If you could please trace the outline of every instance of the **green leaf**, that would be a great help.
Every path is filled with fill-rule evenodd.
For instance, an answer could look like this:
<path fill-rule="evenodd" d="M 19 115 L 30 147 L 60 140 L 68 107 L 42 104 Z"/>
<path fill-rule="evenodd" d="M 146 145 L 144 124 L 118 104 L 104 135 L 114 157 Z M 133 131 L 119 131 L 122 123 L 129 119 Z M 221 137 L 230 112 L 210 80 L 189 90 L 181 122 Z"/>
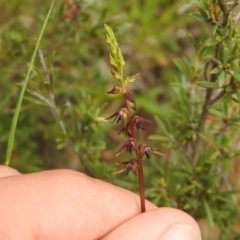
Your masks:
<path fill-rule="evenodd" d="M 224 65 L 221 65 L 217 67 L 213 69 L 212 69 L 210 73 L 212 74 L 216 74 L 220 72 L 222 70 L 223 66 Z"/>
<path fill-rule="evenodd" d="M 81 143 L 82 142 L 78 141 L 74 144 L 73 149 L 74 147 L 74 152 L 77 153 L 80 151 L 81 147 Z"/>
<path fill-rule="evenodd" d="M 167 136 L 171 135 L 170 134 L 168 131 L 168 130 L 165 123 L 158 117 L 156 117 L 156 119 L 158 126 L 163 133 Z"/>
<path fill-rule="evenodd" d="M 236 68 L 237 67 L 232 67 L 231 69 L 233 73 L 233 76 L 236 81 L 240 82 L 240 69 Z"/>
<path fill-rule="evenodd" d="M 189 192 L 196 187 L 192 184 L 184 186 L 180 189 L 179 194 L 183 195 L 188 193 Z"/>
<path fill-rule="evenodd" d="M 210 206 L 209 205 L 207 202 L 208 201 L 203 200 L 205 201 L 202 203 L 204 203 L 204 207 L 208 218 L 209 223 L 212 228 L 214 228 L 214 226 L 215 226 L 213 217 Z"/>
<path fill-rule="evenodd" d="M 210 18 L 209 17 L 206 11 L 202 8 L 199 8 L 198 6 L 198 10 L 199 12 L 202 16 L 203 17 L 206 19 Z"/>
<path fill-rule="evenodd" d="M 230 101 L 230 95 L 229 95 L 225 97 L 225 100 L 220 102 L 221 109 L 220 107 L 221 111 L 220 109 L 221 113 L 225 116 L 222 118 L 227 118 L 229 110 L 229 106 L 228 102 Z"/>
<path fill-rule="evenodd" d="M 196 81 L 195 84 L 199 86 L 204 88 L 208 88 L 215 89 L 219 87 L 218 85 L 219 84 L 215 82 L 203 81 Z"/>
<path fill-rule="evenodd" d="M 221 71 L 218 77 L 218 87 L 220 88 L 224 85 L 226 78 L 226 72 L 225 71 Z"/>
<path fill-rule="evenodd" d="M 67 140 L 62 138 L 58 138 L 57 140 L 56 138 L 57 148 L 59 150 L 64 148 L 68 145 L 68 141 Z"/>
<path fill-rule="evenodd" d="M 223 163 L 223 168 L 228 171 L 233 171 L 234 169 L 234 167 L 231 161 L 229 161 L 229 157 L 227 158 L 225 158 L 221 160 L 222 165 Z"/>
<path fill-rule="evenodd" d="M 24 96 L 24 100 L 25 99 L 28 101 L 38 105 L 42 105 L 46 107 L 47 107 L 47 104 L 44 102 L 39 100 L 34 97 L 28 96 Z"/>
<path fill-rule="evenodd" d="M 136 79 L 139 74 L 138 72 L 137 74 L 130 76 L 126 77 L 125 82 L 126 84 L 131 83 L 133 83 Z"/>
<path fill-rule="evenodd" d="M 218 40 L 213 38 L 210 38 L 206 40 L 205 45 L 208 46 L 212 46 L 217 44 L 220 42 Z"/>
<path fill-rule="evenodd" d="M 36 76 L 37 74 L 38 76 L 42 81 L 43 83 L 44 81 L 44 77 L 41 71 L 35 66 L 33 66 L 32 72 L 35 72 Z"/>
<path fill-rule="evenodd" d="M 191 164 L 190 163 L 189 159 L 187 159 L 185 155 L 179 151 L 179 155 L 180 155 L 182 159 L 184 164 L 183 165 L 182 167 L 187 173 L 192 174 L 193 174 L 193 168 Z"/>
<path fill-rule="evenodd" d="M 173 61 L 176 66 L 179 70 L 180 72 L 185 73 L 186 71 L 186 69 L 182 61 L 180 60 L 182 59 L 176 58 L 174 59 L 173 60 Z"/>
<path fill-rule="evenodd" d="M 198 0 L 191 0 L 191 2 L 193 2 L 199 9 L 203 9 L 207 11 L 209 11 L 209 6 L 203 2 Z"/>
<path fill-rule="evenodd" d="M 235 92 L 237 96 L 238 103 L 240 104 L 240 91 L 238 90 L 235 91 Z"/>
<path fill-rule="evenodd" d="M 219 157 L 221 153 L 219 152 L 221 151 L 214 151 L 210 156 L 208 160 L 206 160 L 210 163 L 214 163 L 212 162 L 215 161 L 217 157 Z"/>
<path fill-rule="evenodd" d="M 188 14 L 190 17 L 197 21 L 204 23 L 206 23 L 208 19 L 207 19 L 201 15 L 197 13 L 191 13 L 193 14 Z"/>
<path fill-rule="evenodd" d="M 220 59 L 223 64 L 226 64 L 228 60 L 229 56 L 229 51 L 227 47 L 223 47 L 220 52 Z"/>
<path fill-rule="evenodd" d="M 225 40 L 229 42 L 237 40 L 236 39 L 236 38 L 228 36 L 227 37 L 226 35 Z"/>
<path fill-rule="evenodd" d="M 221 28 L 217 28 L 216 30 L 217 34 L 221 36 L 222 37 L 224 37 L 226 34 L 225 29 Z"/>
<path fill-rule="evenodd" d="M 67 101 L 65 105 L 66 105 L 67 108 L 70 115 L 71 121 L 71 128 L 72 134 L 76 135 L 76 133 L 77 135 L 80 129 L 78 128 L 80 128 L 79 125 L 80 124 L 79 121 L 78 121 L 76 116 L 74 107 L 70 101 Z"/>
<path fill-rule="evenodd" d="M 160 141 L 169 141 L 169 138 L 165 136 L 157 135 L 153 135 L 149 136 L 150 141 L 151 140 Z"/>
<path fill-rule="evenodd" d="M 209 108 L 209 113 L 216 116 L 220 118 L 225 118 L 226 117 L 224 113 L 223 112 L 213 108 L 211 108 L 210 110 Z"/>
<path fill-rule="evenodd" d="M 223 37 L 218 35 L 216 38 L 216 40 L 219 42 L 221 42 L 225 39 Z"/>

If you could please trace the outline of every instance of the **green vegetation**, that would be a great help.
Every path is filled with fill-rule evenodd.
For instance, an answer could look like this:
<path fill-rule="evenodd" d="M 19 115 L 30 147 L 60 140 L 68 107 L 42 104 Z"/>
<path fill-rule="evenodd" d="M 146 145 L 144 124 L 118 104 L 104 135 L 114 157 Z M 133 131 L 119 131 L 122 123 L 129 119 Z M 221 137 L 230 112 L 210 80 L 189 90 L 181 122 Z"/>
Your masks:
<path fill-rule="evenodd" d="M 122 174 L 112 175 L 116 170 L 115 162 L 125 162 L 129 157 L 123 153 L 115 158 L 116 151 L 121 147 L 125 137 L 117 135 L 119 131 L 118 127 L 112 129 L 112 124 L 104 120 L 122 107 L 122 102 L 119 98 L 105 94 L 115 86 L 110 70 L 109 55 L 104 26 L 105 23 L 113 29 L 126 63 L 124 75 L 131 76 L 139 72 L 137 79 L 130 86 L 137 104 L 137 113 L 147 119 L 151 119 L 155 124 L 146 125 L 146 130 L 140 136 L 139 142 L 148 142 L 166 155 L 160 156 L 152 154 L 150 159 L 143 159 L 146 197 L 159 206 L 170 206 L 182 209 L 190 214 L 199 222 L 205 221 L 205 225 L 201 225 L 204 240 L 231 240 L 240 239 L 237 226 L 240 222 L 240 209 L 237 200 L 240 181 L 236 171 L 239 164 L 239 135 L 240 131 L 239 112 L 240 50 L 238 26 L 240 11 L 237 1 L 228 2 L 217 0 L 168 1 L 142 1 L 138 0 L 124 1 L 101 0 L 97 1 L 56 1 L 41 40 L 39 36 L 50 7 L 50 2 L 24 0 L 20 1 L 12 1 L 2 0 L 0 4 L 0 73 L 0 163 L 3 164 L 11 158 L 9 165 L 25 173 L 56 168 L 71 168 L 138 192 L 137 177 L 131 173 L 127 176 Z M 28 83 L 20 111 L 15 135 L 11 135 L 14 140 L 13 153 L 8 144 L 10 131 L 20 94 L 27 79 Z M 30 62 L 33 57 L 34 50 L 40 40 L 40 44 L 32 67 Z M 206 229 L 206 225 L 212 227 L 211 237 Z M 6 160 L 7 147 L 9 150 Z"/>

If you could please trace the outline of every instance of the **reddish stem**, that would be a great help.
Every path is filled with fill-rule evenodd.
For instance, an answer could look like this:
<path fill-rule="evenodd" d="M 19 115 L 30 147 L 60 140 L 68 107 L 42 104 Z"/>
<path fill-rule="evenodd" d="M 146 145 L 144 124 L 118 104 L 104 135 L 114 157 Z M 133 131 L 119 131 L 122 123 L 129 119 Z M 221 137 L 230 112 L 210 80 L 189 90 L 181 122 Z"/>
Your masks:
<path fill-rule="evenodd" d="M 135 151 L 138 163 L 138 177 L 139 191 L 140 197 L 141 211 L 142 213 L 146 211 L 145 202 L 144 185 L 143 169 L 141 157 L 139 152 L 138 147 L 137 147 Z M 137 140 L 137 136 L 136 131 L 134 127 L 132 122 L 132 118 L 131 109 L 129 103 L 126 98 L 124 94 L 125 103 L 127 107 L 128 113 L 128 120 L 130 128 L 131 133 L 133 138 Z M 123 91 L 125 91 L 124 87 L 122 85 Z"/>

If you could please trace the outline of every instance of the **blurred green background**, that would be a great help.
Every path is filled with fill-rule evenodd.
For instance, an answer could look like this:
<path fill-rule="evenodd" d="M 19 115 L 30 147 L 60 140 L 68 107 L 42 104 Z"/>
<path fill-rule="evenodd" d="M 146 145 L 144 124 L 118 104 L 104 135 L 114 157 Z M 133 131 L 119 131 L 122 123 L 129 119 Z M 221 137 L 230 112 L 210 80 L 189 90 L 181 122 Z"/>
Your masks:
<path fill-rule="evenodd" d="M 109 59 L 109 51 L 106 41 L 104 23 L 108 24 L 114 31 L 126 61 L 126 75 L 140 74 L 136 82 L 131 87 L 137 102 L 138 114 L 156 122 L 146 126 L 146 131 L 140 133 L 140 138 L 167 155 L 161 157 L 152 155 L 150 160 L 145 163 L 145 181 L 147 197 L 160 206 L 168 206 L 177 207 L 188 212 L 199 221 L 203 230 L 204 239 L 240 239 L 233 227 L 239 222 L 239 216 L 231 196 L 222 197 L 223 201 L 213 207 L 220 210 L 209 214 L 208 203 L 204 209 L 201 189 L 208 186 L 208 182 L 203 181 L 190 186 L 189 181 L 195 182 L 189 177 L 192 173 L 190 165 L 185 158 L 180 163 L 181 153 L 177 151 L 170 152 L 174 146 L 169 144 L 164 136 L 169 130 L 159 119 L 168 119 L 172 123 L 180 121 L 178 107 L 176 103 L 177 95 L 188 96 L 188 91 L 175 91 L 175 95 L 171 93 L 173 84 L 181 84 L 176 82 L 180 74 L 175 64 L 177 58 L 181 60 L 188 56 L 194 58 L 195 50 L 190 38 L 189 33 L 198 40 L 205 27 L 189 17 L 188 13 L 198 11 L 193 3 L 182 0 L 134 0 L 62 1 L 58 0 L 55 4 L 40 46 L 53 87 L 49 90 L 45 80 L 46 73 L 38 55 L 22 107 L 16 133 L 13 155 L 10 165 L 25 173 L 58 168 L 70 168 L 84 172 L 91 176 L 99 178 L 127 188 L 137 192 L 137 179 L 132 173 L 127 176 L 110 174 L 118 168 L 114 162 L 126 160 L 129 156 L 122 154 L 115 159 L 115 153 L 124 143 L 126 137 L 117 135 L 120 129 L 117 125 L 104 120 L 119 109 L 123 104 L 122 99 L 105 94 L 116 84 L 110 72 Z M 50 5 L 49 1 L 14 0 L 10 1 L 2 0 L 0 4 L 0 157 L 0 163 L 4 165 L 8 137 L 15 106 L 18 99 L 21 84 L 24 78 L 40 30 Z M 58 121 L 53 115 L 51 109 L 45 102 L 36 97 L 36 93 L 48 100 L 50 92 L 54 94 L 56 106 L 55 110 L 59 115 Z M 227 217 L 235 220 L 226 224 L 228 232 L 221 236 L 223 224 Z M 221 190 L 221 179 L 219 176 L 212 191 Z M 68 138 L 63 133 L 60 121 L 63 121 L 68 133 Z M 221 205 L 224 201 L 225 213 L 218 218 L 218 214 L 222 213 Z M 214 231 L 210 226 L 209 221 L 215 222 Z M 181 135 L 182 141 L 190 136 Z M 236 179 L 237 174 L 233 172 L 231 176 Z M 234 170 L 239 169 L 239 163 Z"/>
<path fill-rule="evenodd" d="M 137 83 L 132 86 L 133 90 L 136 94 L 139 111 L 148 116 L 154 115 L 169 116 L 167 87 L 175 74 L 172 59 L 176 55 L 184 54 L 181 44 L 187 33 L 186 28 L 190 18 L 184 14 L 184 7 L 188 7 L 187 3 L 176 1 L 151 1 L 151 3 L 138 1 L 79 1 L 75 2 L 67 1 L 56 1 L 54 8 L 40 47 L 52 76 L 57 105 L 60 110 L 67 103 L 78 106 L 80 124 L 92 126 L 83 135 L 89 137 L 90 132 L 94 135 L 92 141 L 97 143 L 90 147 L 97 149 L 85 149 L 93 158 L 102 156 L 102 161 L 112 160 L 111 149 L 117 148 L 122 141 L 115 133 L 110 124 L 104 123 L 104 119 L 110 115 L 121 106 L 121 100 L 107 96 L 106 91 L 110 90 L 115 83 L 110 73 L 108 51 L 103 24 L 107 23 L 113 28 L 122 50 L 127 63 L 126 74 L 141 73 Z M 1 100 L 1 161 L 4 162 L 7 139 L 14 110 L 19 92 L 19 86 L 23 80 L 38 35 L 47 11 L 50 4 L 36 1 L 10 1 L 2 1 L 0 6 L 2 13 L 0 17 L 1 31 Z M 61 138 L 61 130 L 50 113 L 48 108 L 32 97 L 27 95 L 22 107 L 16 134 L 12 165 L 24 172 L 29 172 L 60 167 L 80 168 L 79 163 L 74 162 L 71 150 L 67 149 L 59 151 L 56 147 L 56 139 Z M 28 89 L 36 89 L 45 94 L 44 83 L 37 74 L 32 74 Z M 36 65 L 36 71 L 44 71 L 37 56 Z M 65 112 L 65 120 L 71 129 L 70 122 L 69 115 Z M 154 126 L 148 129 L 154 132 Z M 81 139 L 80 135 L 73 138 Z"/>

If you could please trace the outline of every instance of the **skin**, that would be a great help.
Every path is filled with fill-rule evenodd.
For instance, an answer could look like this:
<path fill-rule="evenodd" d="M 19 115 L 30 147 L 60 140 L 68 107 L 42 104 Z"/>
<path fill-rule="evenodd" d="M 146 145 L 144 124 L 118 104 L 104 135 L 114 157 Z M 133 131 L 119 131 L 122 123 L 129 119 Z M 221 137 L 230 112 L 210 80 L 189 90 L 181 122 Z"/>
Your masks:
<path fill-rule="evenodd" d="M 117 239 L 126 240 L 138 239 L 139 240 L 171 240 L 175 239 L 182 240 L 201 240 L 199 228 L 194 219 L 185 213 L 179 210 L 171 208 L 158 208 L 150 202 L 146 201 L 147 212 L 140 214 L 139 197 L 133 193 L 129 191 L 99 180 L 91 178 L 81 173 L 70 170 L 54 170 L 22 175 L 14 169 L 4 166 L 0 166 L 0 239 L 17 240 L 50 240 L 54 239 L 59 240 L 77 240 L 81 239 L 86 240 L 113 240 Z"/>

